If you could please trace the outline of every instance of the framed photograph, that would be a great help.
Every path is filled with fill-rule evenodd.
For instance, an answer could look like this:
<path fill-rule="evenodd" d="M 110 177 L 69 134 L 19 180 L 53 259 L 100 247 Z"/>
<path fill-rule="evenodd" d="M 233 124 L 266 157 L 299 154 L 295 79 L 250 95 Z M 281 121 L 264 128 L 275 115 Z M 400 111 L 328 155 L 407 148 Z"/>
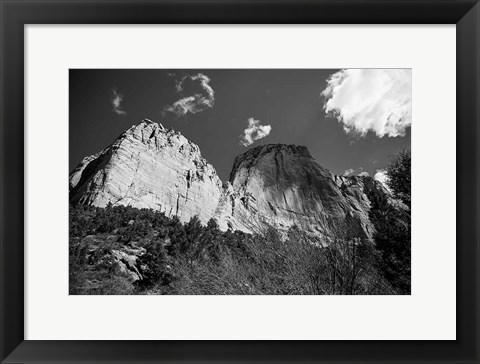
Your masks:
<path fill-rule="evenodd" d="M 285 1 L 105 1 L 2 1 L 1 194 L 1 363 L 60 362 L 292 362 L 478 363 L 479 191 L 479 62 L 480 6 L 477 1 Z"/>

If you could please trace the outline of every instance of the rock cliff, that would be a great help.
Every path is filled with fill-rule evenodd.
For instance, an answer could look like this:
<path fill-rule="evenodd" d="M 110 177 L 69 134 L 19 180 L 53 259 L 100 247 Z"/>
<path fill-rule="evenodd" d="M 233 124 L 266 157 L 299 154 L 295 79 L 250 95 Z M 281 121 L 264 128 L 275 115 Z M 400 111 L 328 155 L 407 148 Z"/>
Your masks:
<path fill-rule="evenodd" d="M 112 144 L 100 153 L 85 158 L 70 176 L 70 202 L 104 207 L 109 203 L 116 205 L 128 205 L 139 208 L 149 208 L 162 211 L 168 216 L 177 216 L 183 221 L 187 221 L 196 214 L 204 224 L 212 217 L 222 193 L 222 184 L 213 167 L 202 157 L 198 146 L 192 143 L 179 133 L 172 130 L 166 130 L 162 125 L 145 120 L 126 131 Z"/>
<path fill-rule="evenodd" d="M 98 154 L 85 158 L 70 176 L 70 200 L 74 205 L 78 203 L 105 207 L 108 203 L 160 210 L 169 216 L 177 216 L 183 221 L 187 221 L 196 214 L 204 224 L 212 217 L 217 220 L 222 230 L 232 229 L 247 232 L 260 232 L 270 225 L 284 232 L 295 225 L 311 236 L 321 237 L 324 242 L 334 239 L 371 238 L 375 229 L 369 219 L 370 202 L 368 196 L 375 194 L 389 195 L 388 191 L 378 182 L 369 177 L 352 176 L 348 177 L 334 175 L 317 163 L 304 146 L 278 144 L 260 146 L 249 150 L 235 159 L 229 181 L 222 184 L 213 167 L 202 158 L 198 147 L 181 135 L 158 124 L 145 120 L 122 134 L 114 143 Z"/>
<path fill-rule="evenodd" d="M 317 163 L 304 146 L 276 144 L 256 147 L 239 156 L 235 159 L 229 182 L 226 184 L 215 216 L 223 229 L 231 228 L 246 231 L 260 231 L 269 225 L 285 231 L 295 225 L 309 235 L 322 237 L 326 240 L 337 238 L 370 238 L 374 231 L 368 215 L 370 207 L 367 191 L 384 194 L 388 194 L 381 184 L 370 177 L 346 177 L 334 175 Z"/>

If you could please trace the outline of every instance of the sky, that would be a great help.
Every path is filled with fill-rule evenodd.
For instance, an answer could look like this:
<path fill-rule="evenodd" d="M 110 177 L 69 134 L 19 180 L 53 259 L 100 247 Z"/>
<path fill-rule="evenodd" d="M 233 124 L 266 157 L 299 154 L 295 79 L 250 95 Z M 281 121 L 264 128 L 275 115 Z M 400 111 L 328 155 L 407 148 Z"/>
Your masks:
<path fill-rule="evenodd" d="M 83 158 L 104 149 L 128 128 L 146 118 L 178 131 L 199 146 L 203 157 L 214 166 L 223 182 L 228 179 L 235 157 L 251 148 L 265 144 L 277 143 L 305 145 L 313 156 L 322 166 L 339 175 L 367 174 L 380 176 L 392 155 L 403 149 L 411 149 L 411 71 L 407 69 L 148 69 L 71 69 L 69 76 L 69 166 L 71 172 Z"/>

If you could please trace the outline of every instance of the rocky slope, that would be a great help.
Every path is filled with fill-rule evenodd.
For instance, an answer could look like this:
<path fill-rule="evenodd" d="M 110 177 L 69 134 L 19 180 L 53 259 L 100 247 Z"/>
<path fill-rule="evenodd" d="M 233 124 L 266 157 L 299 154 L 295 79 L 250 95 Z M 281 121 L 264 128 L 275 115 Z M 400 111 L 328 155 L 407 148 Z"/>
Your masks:
<path fill-rule="evenodd" d="M 224 231 L 229 228 L 250 232 L 260 232 L 270 225 L 285 232 L 294 225 L 298 226 L 308 235 L 322 238 L 324 242 L 337 238 L 371 238 L 374 230 L 368 216 L 370 205 L 369 196 L 376 194 L 388 195 L 388 191 L 378 182 L 369 177 L 346 177 L 333 175 L 314 160 L 306 147 L 280 144 L 260 146 L 249 150 L 235 159 L 229 182 L 222 184 L 213 167 L 202 158 L 198 147 L 180 134 L 149 121 L 144 121 L 125 132 L 110 146 L 98 154 L 85 158 L 70 176 L 70 201 L 74 204 L 78 203 L 105 207 L 108 203 L 150 208 L 163 211 L 169 216 L 177 215 L 183 222 L 197 214 L 203 223 L 214 217 Z"/>

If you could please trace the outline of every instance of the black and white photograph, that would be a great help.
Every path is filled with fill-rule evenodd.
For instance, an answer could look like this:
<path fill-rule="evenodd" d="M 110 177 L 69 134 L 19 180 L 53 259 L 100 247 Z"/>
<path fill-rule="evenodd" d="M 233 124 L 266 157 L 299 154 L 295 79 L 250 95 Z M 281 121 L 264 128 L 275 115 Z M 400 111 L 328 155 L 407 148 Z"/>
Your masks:
<path fill-rule="evenodd" d="M 338 68 L 334 69 L 69 69 L 69 295 L 411 295 L 411 178 L 412 69 L 373 68 L 365 69 Z"/>

